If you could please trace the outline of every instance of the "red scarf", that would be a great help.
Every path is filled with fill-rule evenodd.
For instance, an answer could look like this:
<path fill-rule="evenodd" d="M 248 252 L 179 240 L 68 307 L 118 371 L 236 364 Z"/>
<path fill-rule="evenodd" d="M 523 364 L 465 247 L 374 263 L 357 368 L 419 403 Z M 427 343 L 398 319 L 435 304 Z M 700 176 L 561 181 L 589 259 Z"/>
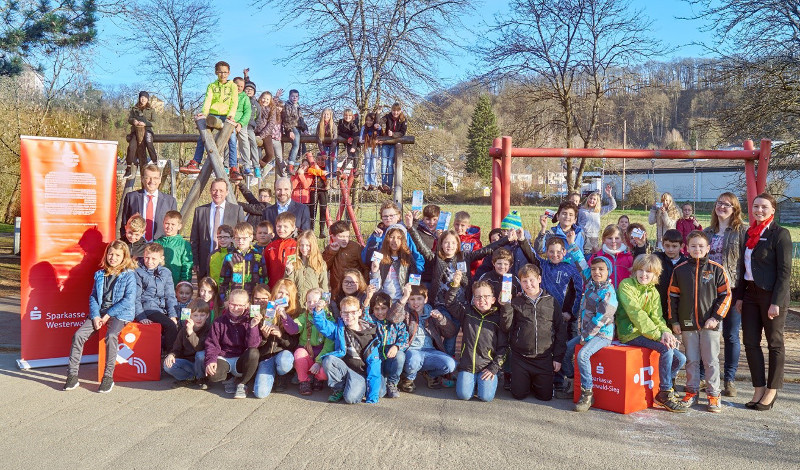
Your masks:
<path fill-rule="evenodd" d="M 747 232 L 748 239 L 745 246 L 749 249 L 754 249 L 758 242 L 762 233 L 767 226 L 774 220 L 774 214 L 767 219 L 760 223 L 758 223 L 754 220 L 751 225 Z"/>

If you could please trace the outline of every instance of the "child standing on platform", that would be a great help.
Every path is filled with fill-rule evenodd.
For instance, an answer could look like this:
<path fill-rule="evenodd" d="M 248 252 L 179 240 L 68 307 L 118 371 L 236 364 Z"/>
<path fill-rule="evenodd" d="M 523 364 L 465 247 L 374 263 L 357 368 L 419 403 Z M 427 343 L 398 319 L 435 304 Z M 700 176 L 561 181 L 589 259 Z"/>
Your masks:
<path fill-rule="evenodd" d="M 169 269 L 172 274 L 172 280 L 175 285 L 182 281 L 187 281 L 191 282 L 192 278 L 193 257 L 191 246 L 179 233 L 182 227 L 182 217 L 179 211 L 169 211 L 164 215 L 163 227 L 165 235 L 154 242 L 164 247 L 165 266 Z"/>

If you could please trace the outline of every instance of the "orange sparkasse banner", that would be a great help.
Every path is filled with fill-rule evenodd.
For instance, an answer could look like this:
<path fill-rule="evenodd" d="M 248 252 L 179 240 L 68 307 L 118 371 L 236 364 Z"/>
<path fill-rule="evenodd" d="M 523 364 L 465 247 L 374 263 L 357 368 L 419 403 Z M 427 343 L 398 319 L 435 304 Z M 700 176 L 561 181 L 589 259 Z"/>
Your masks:
<path fill-rule="evenodd" d="M 106 245 L 115 238 L 116 172 L 116 142 L 21 136 L 21 358 L 18 364 L 24 368 L 67 364 L 73 334 L 88 316 L 94 273 L 99 269 Z M 91 355 L 97 352 L 97 338 L 86 344 L 85 354 Z"/>

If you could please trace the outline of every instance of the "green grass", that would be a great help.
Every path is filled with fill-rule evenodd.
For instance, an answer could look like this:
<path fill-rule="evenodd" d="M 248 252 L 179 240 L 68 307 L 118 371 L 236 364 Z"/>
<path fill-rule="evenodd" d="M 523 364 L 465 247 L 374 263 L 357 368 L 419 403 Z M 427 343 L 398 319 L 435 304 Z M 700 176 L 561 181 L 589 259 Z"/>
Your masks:
<path fill-rule="evenodd" d="M 14 231 L 14 226 L 15 225 L 11 224 L 0 223 L 0 233 L 13 233 Z"/>

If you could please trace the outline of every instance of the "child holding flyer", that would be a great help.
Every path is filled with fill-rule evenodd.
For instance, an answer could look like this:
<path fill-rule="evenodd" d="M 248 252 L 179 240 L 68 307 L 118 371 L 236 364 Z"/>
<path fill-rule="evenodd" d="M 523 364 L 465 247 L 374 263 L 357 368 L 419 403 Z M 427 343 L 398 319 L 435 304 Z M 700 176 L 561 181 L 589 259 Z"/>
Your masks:
<path fill-rule="evenodd" d="M 320 303 L 323 293 L 321 289 L 315 288 L 307 291 L 305 307 L 295 320 L 298 326 L 299 345 L 294 352 L 294 363 L 299 383 L 299 394 L 306 396 L 311 395 L 313 391 L 322 390 L 327 379 L 325 372 L 322 367 L 322 358 L 327 354 L 333 351 L 334 345 L 332 340 L 327 338 L 319 332 L 313 321 L 313 311 L 319 304 L 327 320 L 335 322 L 333 315 L 325 302 Z"/>
<path fill-rule="evenodd" d="M 389 229 L 385 237 L 384 242 L 378 256 L 373 255 L 370 278 L 378 280 L 378 290 L 387 293 L 394 302 L 402 296 L 402 288 L 409 280 L 411 275 L 416 274 L 415 266 L 412 261 L 410 250 L 406 242 L 407 237 L 405 228 L 398 225 Z"/>
<path fill-rule="evenodd" d="M 176 379 L 174 387 L 189 385 L 197 380 L 205 380 L 204 370 L 205 342 L 210 326 L 210 309 L 207 303 L 199 299 L 194 299 L 181 313 L 181 318 L 183 322 L 170 352 L 163 361 L 164 371 Z"/>

